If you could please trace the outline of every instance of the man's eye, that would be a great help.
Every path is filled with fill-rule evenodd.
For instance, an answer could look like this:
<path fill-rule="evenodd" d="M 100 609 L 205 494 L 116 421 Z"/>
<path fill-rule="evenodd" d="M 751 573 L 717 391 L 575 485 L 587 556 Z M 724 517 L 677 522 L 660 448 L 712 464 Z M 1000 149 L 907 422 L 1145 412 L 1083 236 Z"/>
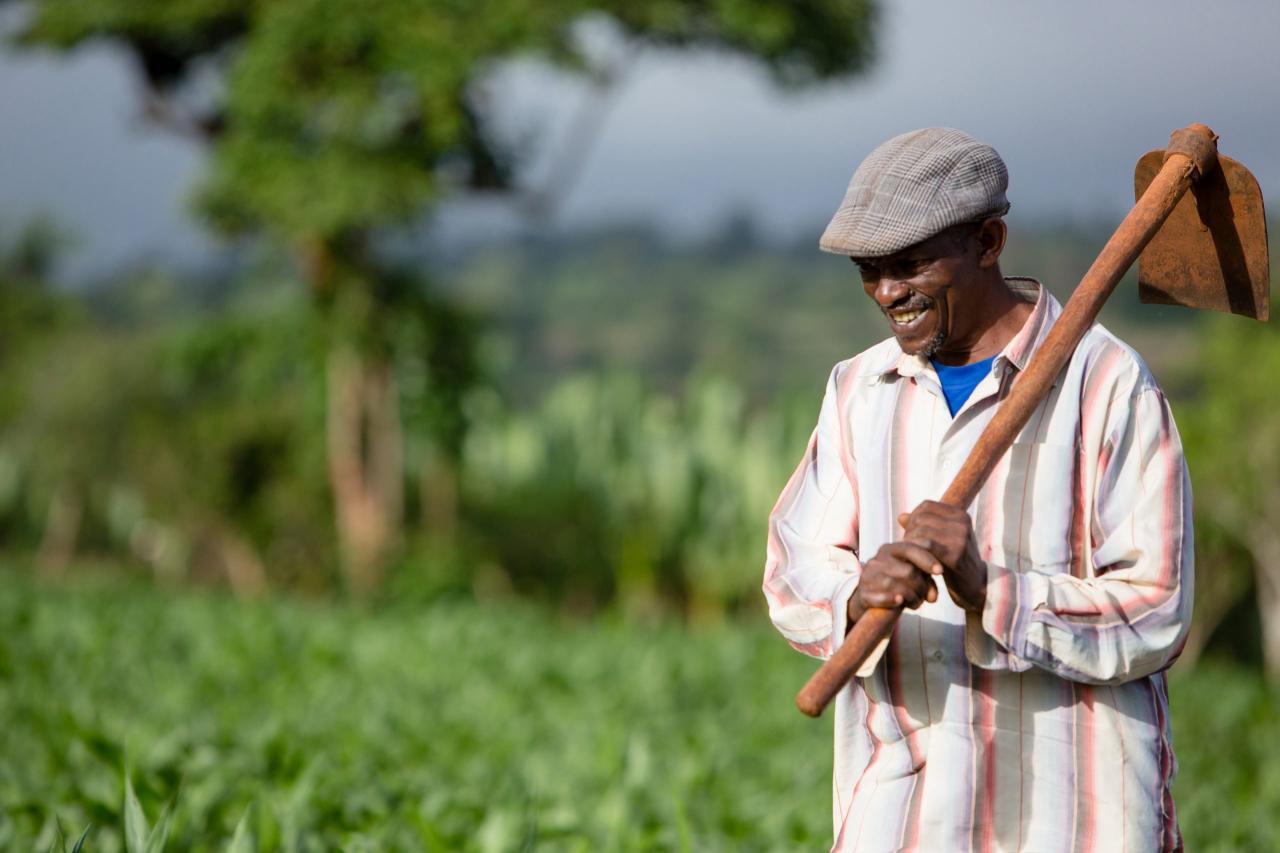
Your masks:
<path fill-rule="evenodd" d="M 870 276 L 874 276 L 878 274 L 878 269 L 873 265 L 862 263 L 858 263 L 857 266 L 861 275 L 865 277 Z"/>
<path fill-rule="evenodd" d="M 917 259 L 909 259 L 900 261 L 896 266 L 895 272 L 900 276 L 906 278 L 912 277 L 922 272 L 929 265 L 930 260 L 926 258 L 921 258 Z"/>

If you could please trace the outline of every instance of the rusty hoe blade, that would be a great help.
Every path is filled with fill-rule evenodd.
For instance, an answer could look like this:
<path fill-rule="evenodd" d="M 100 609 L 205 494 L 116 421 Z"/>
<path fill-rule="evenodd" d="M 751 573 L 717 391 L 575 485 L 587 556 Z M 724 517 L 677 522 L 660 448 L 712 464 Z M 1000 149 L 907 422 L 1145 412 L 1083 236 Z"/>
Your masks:
<path fill-rule="evenodd" d="M 1144 303 L 1176 305 L 1234 313 L 1266 321 L 1269 316 L 1269 260 L 1263 198 L 1255 177 L 1239 162 L 1219 154 L 1216 168 L 1212 168 L 1191 186 L 1143 251 L 1138 262 L 1139 298 Z M 1139 160 L 1135 172 L 1135 193 L 1140 199 L 1163 164 L 1164 150 L 1150 151 Z"/>

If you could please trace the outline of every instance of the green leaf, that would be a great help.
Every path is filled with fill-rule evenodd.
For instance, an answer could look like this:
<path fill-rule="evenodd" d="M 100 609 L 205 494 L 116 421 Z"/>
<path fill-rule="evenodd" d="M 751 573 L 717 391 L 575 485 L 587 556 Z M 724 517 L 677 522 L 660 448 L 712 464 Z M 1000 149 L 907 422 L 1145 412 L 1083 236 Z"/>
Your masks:
<path fill-rule="evenodd" d="M 73 847 L 71 853 L 81 853 L 83 846 L 92 827 L 92 824 L 88 824 L 85 828 Z"/>
<path fill-rule="evenodd" d="M 145 853 L 148 849 L 148 824 L 140 803 L 136 795 L 128 773 L 125 773 L 125 799 L 124 806 L 125 842 L 128 853 Z"/>
<path fill-rule="evenodd" d="M 48 853 L 67 853 L 66 843 L 66 838 L 63 832 L 60 821 L 55 814 L 54 819 L 55 835 L 48 849 Z M 81 835 L 75 843 L 72 849 L 71 853 L 81 853 L 82 848 L 92 826 L 92 824 L 87 824 Z"/>
<path fill-rule="evenodd" d="M 55 814 L 54 819 L 55 834 L 46 853 L 66 853 L 65 840 L 61 827 L 60 822 Z"/>
<path fill-rule="evenodd" d="M 145 853 L 162 853 L 167 840 L 170 818 L 172 813 L 173 801 L 171 800 L 165 807 L 156 825 L 151 831 L 146 842 Z"/>
<path fill-rule="evenodd" d="M 227 853 L 253 853 L 255 847 L 248 829 L 248 821 L 252 806 L 251 804 L 245 811 L 238 823 L 231 841 L 227 849 Z"/>

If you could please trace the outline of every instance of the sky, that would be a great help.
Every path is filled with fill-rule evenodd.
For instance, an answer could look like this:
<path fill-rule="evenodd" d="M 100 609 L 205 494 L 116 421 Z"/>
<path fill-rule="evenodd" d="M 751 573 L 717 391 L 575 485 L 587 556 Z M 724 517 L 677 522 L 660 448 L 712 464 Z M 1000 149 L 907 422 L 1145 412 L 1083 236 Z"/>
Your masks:
<path fill-rule="evenodd" d="M 753 62 L 722 53 L 678 53 L 648 48 L 636 55 L 606 102 L 602 129 L 555 214 L 554 227 L 574 230 L 606 222 L 651 221 L 673 236 L 693 239 L 720 229 L 728 217 L 746 212 L 768 233 L 789 240 L 817 236 L 862 157 L 889 136 L 929 124 L 959 127 L 998 148 L 1010 168 L 1012 217 L 1032 221 L 1119 219 L 1132 201 L 1132 167 L 1143 151 L 1164 146 L 1171 130 L 1201 120 L 1221 135 L 1220 149 L 1252 169 L 1269 200 L 1280 194 L 1280 4 L 1261 0 L 1076 2 L 1017 0 L 884 0 L 878 29 L 877 56 L 868 73 L 800 90 L 782 90 Z M 79 236 L 69 267 L 80 274 L 108 270 L 150 259 L 197 261 L 217 251 L 190 215 L 185 201 L 203 166 L 198 147 L 147 125 L 140 114 L 134 73 L 123 54 L 101 43 L 66 54 L 0 52 L 0 225 L 12 225 L 41 212 L 55 217 Z M 542 182 L 575 112 L 589 95 L 581 82 L 522 62 L 502 70 L 494 81 L 495 105 L 512 133 L 536 138 L 542 155 L 525 164 L 524 181 L 535 186 Z M 506 233 L 530 226 L 507 202 L 451 206 L 434 219 L 444 234 Z"/>

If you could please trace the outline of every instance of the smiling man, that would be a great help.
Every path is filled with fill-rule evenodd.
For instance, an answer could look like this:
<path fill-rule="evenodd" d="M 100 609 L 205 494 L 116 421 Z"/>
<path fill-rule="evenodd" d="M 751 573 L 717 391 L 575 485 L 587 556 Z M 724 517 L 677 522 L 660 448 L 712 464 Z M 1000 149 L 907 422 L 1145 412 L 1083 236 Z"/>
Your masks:
<path fill-rule="evenodd" d="M 1061 311 L 1058 303 L 1036 280 L 1003 276 L 998 262 L 1006 239 L 1007 169 L 994 149 L 955 129 L 929 128 L 895 137 L 874 150 L 859 167 L 820 247 L 854 259 L 866 294 L 885 317 L 892 337 L 833 368 L 810 445 L 772 513 L 764 587 L 772 620 L 791 645 L 818 658 L 831 655 L 868 607 L 906 607 L 896 629 L 835 701 L 834 850 L 1172 851 L 1182 846 L 1170 793 L 1174 770 L 1164 672 L 1180 649 L 1191 615 L 1192 544 L 1189 484 L 1179 442 L 1166 400 L 1139 356 L 1100 326 L 1093 327 L 971 507 L 956 508 L 936 502 Z"/>

